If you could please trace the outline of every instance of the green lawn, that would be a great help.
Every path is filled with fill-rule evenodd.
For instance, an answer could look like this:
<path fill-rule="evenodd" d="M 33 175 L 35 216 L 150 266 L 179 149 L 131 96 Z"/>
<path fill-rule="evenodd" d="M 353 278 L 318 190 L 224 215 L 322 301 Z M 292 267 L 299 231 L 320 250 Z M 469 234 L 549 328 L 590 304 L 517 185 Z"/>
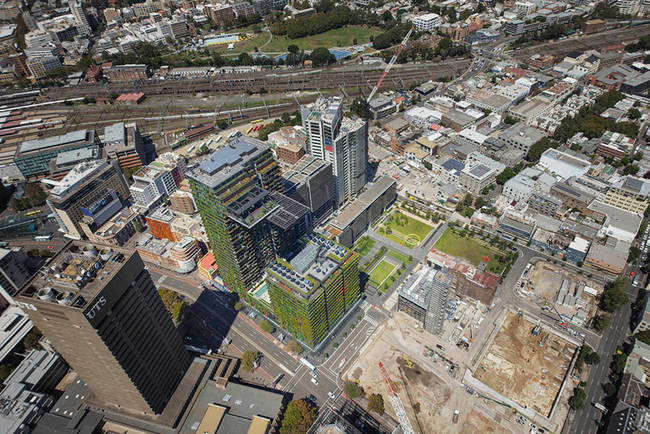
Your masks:
<path fill-rule="evenodd" d="M 383 224 L 379 231 L 383 236 L 410 248 L 416 247 L 427 237 L 434 228 L 430 225 L 399 212 L 394 212 Z M 391 233 L 387 232 L 389 227 Z"/>
<path fill-rule="evenodd" d="M 286 52 L 289 45 L 295 44 L 301 49 L 309 51 L 317 47 L 336 48 L 337 46 L 344 47 L 353 45 L 354 40 L 356 37 L 358 45 L 370 42 L 370 36 L 382 33 L 381 29 L 364 26 L 348 26 L 343 28 L 335 29 L 319 34 L 296 39 L 290 39 L 285 36 L 273 36 L 273 40 L 261 50 L 264 52 Z"/>
<path fill-rule="evenodd" d="M 264 31 L 253 35 L 252 38 L 237 42 L 234 45 L 234 49 L 230 50 L 227 49 L 228 44 L 214 45 L 209 47 L 210 50 L 213 50 L 226 55 L 232 54 L 233 55 L 238 55 L 243 52 L 250 53 L 254 52 L 255 47 L 260 47 L 269 40 L 269 31 Z M 228 32 L 229 33 L 236 33 L 236 31 Z"/>
<path fill-rule="evenodd" d="M 373 286 L 378 287 L 384 282 L 397 266 L 385 260 L 383 260 L 377 264 L 370 274 L 369 276 L 369 280 Z"/>
<path fill-rule="evenodd" d="M 498 258 L 500 251 L 488 247 L 479 241 L 471 238 L 464 238 L 452 232 L 451 229 L 447 229 L 433 247 L 454 257 L 461 257 L 476 265 L 483 261 L 483 256 L 489 256 L 488 271 L 498 274 L 502 272 L 506 264 L 499 261 Z"/>
<path fill-rule="evenodd" d="M 392 250 L 389 253 L 390 256 L 405 264 L 407 264 L 411 262 L 411 261 L 408 256 L 396 251 Z"/>
<path fill-rule="evenodd" d="M 356 243 L 358 244 L 354 247 L 356 251 L 363 256 L 367 255 L 375 244 L 375 243 L 376 242 L 368 237 L 363 237 Z"/>

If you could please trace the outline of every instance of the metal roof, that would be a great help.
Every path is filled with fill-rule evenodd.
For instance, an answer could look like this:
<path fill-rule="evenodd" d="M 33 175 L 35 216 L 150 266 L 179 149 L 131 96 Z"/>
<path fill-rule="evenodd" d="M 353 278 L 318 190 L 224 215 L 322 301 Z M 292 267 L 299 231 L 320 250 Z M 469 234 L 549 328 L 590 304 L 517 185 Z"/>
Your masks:
<path fill-rule="evenodd" d="M 126 130 L 124 122 L 119 122 L 105 127 L 104 132 L 104 143 L 115 142 L 119 142 L 117 141 L 126 142 Z"/>
<path fill-rule="evenodd" d="M 22 153 L 40 150 L 53 147 L 66 145 L 86 140 L 88 135 L 88 130 L 85 129 L 64 134 L 59 136 L 55 136 L 46 138 L 29 140 L 22 143 L 19 148 L 19 152 Z"/>

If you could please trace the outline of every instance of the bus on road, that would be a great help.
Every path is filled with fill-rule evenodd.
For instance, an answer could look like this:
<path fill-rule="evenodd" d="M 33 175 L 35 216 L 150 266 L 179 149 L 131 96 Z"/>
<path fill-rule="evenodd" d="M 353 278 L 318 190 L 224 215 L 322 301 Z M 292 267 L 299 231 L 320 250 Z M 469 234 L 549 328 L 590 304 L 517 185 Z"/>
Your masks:
<path fill-rule="evenodd" d="M 51 240 L 52 236 L 50 233 L 49 235 L 45 235 L 35 236 L 34 239 L 36 241 L 46 241 Z"/>
<path fill-rule="evenodd" d="M 607 413 L 608 411 L 606 407 L 600 403 L 596 402 L 592 403 L 594 407 L 601 411 L 603 413 Z"/>
<path fill-rule="evenodd" d="M 304 358 L 301 358 L 299 362 L 308 368 L 313 372 L 316 372 L 316 367 Z"/>

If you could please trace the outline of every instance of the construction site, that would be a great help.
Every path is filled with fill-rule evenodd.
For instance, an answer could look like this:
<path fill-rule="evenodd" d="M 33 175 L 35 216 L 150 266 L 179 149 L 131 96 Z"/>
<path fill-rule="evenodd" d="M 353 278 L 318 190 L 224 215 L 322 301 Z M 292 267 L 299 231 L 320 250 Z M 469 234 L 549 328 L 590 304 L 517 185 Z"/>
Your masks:
<path fill-rule="evenodd" d="M 472 372 L 466 370 L 464 383 L 492 396 L 513 407 L 530 418 L 535 418 L 537 414 L 551 420 L 559 402 L 567 402 L 559 398 L 563 391 L 572 389 L 573 384 L 567 377 L 579 344 L 559 335 L 557 331 L 546 326 L 538 320 L 524 318 L 523 312 L 506 311 L 499 326 L 488 340 Z"/>
<path fill-rule="evenodd" d="M 381 393 L 384 398 L 386 412 L 396 420 L 401 420 L 395 405 L 396 398 L 390 398 L 387 385 L 393 388 L 413 431 L 425 434 L 434 433 L 458 433 L 481 432 L 494 433 L 523 432 L 524 425 L 516 420 L 516 412 L 485 398 L 461 383 L 466 366 L 451 359 L 438 337 L 424 331 L 418 321 L 402 312 L 393 312 L 392 317 L 379 327 L 359 352 L 359 356 L 342 374 L 343 378 L 358 382 L 366 394 Z"/>
<path fill-rule="evenodd" d="M 567 270 L 544 261 L 539 261 L 521 276 L 519 287 L 521 294 L 533 300 L 546 309 L 553 311 L 566 323 L 572 323 L 584 327 L 596 313 L 599 297 L 604 289 L 602 285 L 586 277 Z"/>

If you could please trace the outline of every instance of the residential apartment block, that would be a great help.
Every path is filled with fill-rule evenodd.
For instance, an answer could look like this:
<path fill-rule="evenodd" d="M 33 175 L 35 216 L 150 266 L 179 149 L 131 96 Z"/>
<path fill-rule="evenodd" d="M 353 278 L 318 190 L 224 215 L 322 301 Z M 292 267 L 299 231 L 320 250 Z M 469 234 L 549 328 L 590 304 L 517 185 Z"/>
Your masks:
<path fill-rule="evenodd" d="M 279 258 L 269 264 L 266 270 L 268 289 L 273 311 L 279 323 L 300 340 L 311 346 L 317 346 L 355 304 L 361 295 L 358 264 L 359 256 L 346 248 L 318 236 L 308 236 L 301 251 L 289 260 Z"/>
<path fill-rule="evenodd" d="M 330 98 L 319 98 L 313 105 L 301 106 L 302 122 L 307 134 L 307 152 L 316 158 L 331 164 L 336 187 L 337 204 L 341 205 L 345 202 L 357 196 L 367 181 L 366 167 L 368 159 L 367 126 L 365 122 L 357 118 L 343 117 L 343 101 L 337 97 Z"/>

